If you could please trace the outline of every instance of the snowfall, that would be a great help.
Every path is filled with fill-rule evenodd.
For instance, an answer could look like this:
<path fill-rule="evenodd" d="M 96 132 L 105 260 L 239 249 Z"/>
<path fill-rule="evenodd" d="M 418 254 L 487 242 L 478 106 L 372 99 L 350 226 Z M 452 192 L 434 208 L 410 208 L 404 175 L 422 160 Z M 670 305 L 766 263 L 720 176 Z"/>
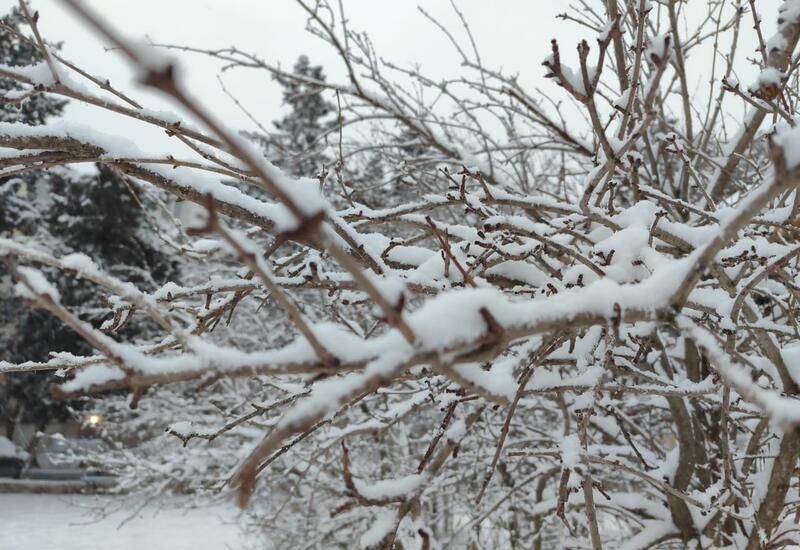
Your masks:
<path fill-rule="evenodd" d="M 83 495 L 0 494 L 0 550 L 236 550 L 253 548 L 252 541 L 245 538 L 236 524 L 237 510 L 232 506 L 221 506 L 188 508 L 185 502 L 177 501 L 162 509 L 132 506 L 127 501 L 117 501 L 113 498 Z M 97 519 L 98 509 L 110 512 L 104 519 Z"/>

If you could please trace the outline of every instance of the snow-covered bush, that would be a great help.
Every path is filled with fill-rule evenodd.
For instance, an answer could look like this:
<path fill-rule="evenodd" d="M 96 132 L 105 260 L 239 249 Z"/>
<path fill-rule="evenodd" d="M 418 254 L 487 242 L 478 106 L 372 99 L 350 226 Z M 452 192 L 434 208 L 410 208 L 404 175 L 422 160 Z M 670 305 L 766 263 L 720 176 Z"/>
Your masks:
<path fill-rule="evenodd" d="M 97 351 L 87 357 L 55 353 L 47 363 L 4 364 L 1 371 L 58 370 L 65 379 L 53 392 L 64 397 L 130 389 L 140 420 L 120 416 L 121 427 L 160 426 L 174 439 L 127 441 L 147 448 L 141 455 L 119 446 L 128 489 L 167 486 L 234 493 L 252 512 L 252 525 L 280 546 L 399 548 L 772 548 L 796 543 L 800 351 L 798 322 L 800 138 L 796 113 L 800 0 L 786 0 L 761 19 L 753 3 L 609 0 L 563 15 L 589 37 L 568 53 L 553 39 L 544 73 L 561 88 L 546 94 L 526 90 L 515 77 L 484 66 L 464 19 L 465 41 L 436 21 L 462 57 L 463 76 L 445 81 L 380 59 L 365 34 L 353 31 L 326 2 L 303 1 L 311 31 L 339 52 L 350 81 L 338 84 L 289 73 L 241 50 L 191 50 L 235 68 L 255 70 L 336 93 L 339 122 L 314 140 L 328 140 L 334 164 L 297 178 L 286 175 L 249 142 L 218 122 L 202 98 L 186 95 L 173 60 L 144 51 L 72 0 L 70 4 L 142 73 L 142 82 L 180 103 L 200 127 L 146 109 L 102 79 L 87 80 L 33 36 L 46 61 L 34 68 L 0 67 L 0 75 L 21 85 L 13 100 L 48 94 L 83 102 L 164 129 L 184 151 L 150 157 L 125 138 L 67 120 L 38 126 L 0 124 L 3 175 L 90 161 L 205 208 L 207 217 L 188 231 L 161 228 L 193 280 L 171 282 L 153 293 L 111 276 L 85 256 L 56 257 L 27 240 L 3 239 L 0 250 L 13 266 L 18 294 L 71 327 Z M 55 267 L 96 284 L 111 308 L 104 333 L 77 319 L 36 266 Z M 158 341 L 131 341 L 113 336 L 129 315 L 147 315 L 163 330 Z M 372 154 L 381 161 L 384 182 L 351 177 Z M 757 66 L 752 86 L 738 83 L 749 62 Z M 743 30 L 756 22 L 752 43 Z"/>

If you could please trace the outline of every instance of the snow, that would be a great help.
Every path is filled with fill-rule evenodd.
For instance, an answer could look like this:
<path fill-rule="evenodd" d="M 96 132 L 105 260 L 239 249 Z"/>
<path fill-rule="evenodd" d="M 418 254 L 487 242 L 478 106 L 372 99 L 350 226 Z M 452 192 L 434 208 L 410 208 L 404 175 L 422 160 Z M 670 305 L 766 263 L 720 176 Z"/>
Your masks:
<path fill-rule="evenodd" d="M 761 87 L 771 85 L 777 86 L 780 85 L 784 77 L 783 73 L 776 68 L 772 67 L 767 67 L 759 73 L 758 82 Z"/>
<path fill-rule="evenodd" d="M 87 125 L 64 120 L 56 120 L 45 125 L 35 126 L 26 125 L 28 124 L 0 122 L 0 134 L 18 137 L 35 137 L 40 138 L 49 137 L 72 138 L 82 143 L 96 145 L 114 153 L 118 156 L 136 157 L 142 155 L 139 147 L 132 141 L 124 137 L 107 134 Z"/>
<path fill-rule="evenodd" d="M 704 348 L 713 366 L 717 371 L 734 390 L 746 400 L 756 404 L 768 414 L 772 420 L 779 424 L 795 425 L 800 423 L 800 399 L 782 396 L 776 392 L 760 387 L 752 378 L 750 370 L 739 364 L 733 362 L 723 350 L 710 332 L 695 325 L 685 317 L 678 317 L 678 323 L 680 328 L 689 334 L 699 347 Z"/>
<path fill-rule="evenodd" d="M 314 326 L 315 333 L 325 348 L 342 361 L 370 361 L 363 373 L 324 381 L 315 386 L 315 399 L 302 401 L 295 406 L 305 410 L 302 414 L 287 414 L 287 425 L 313 414 L 308 408 L 321 412 L 333 407 L 354 388 L 373 380 L 387 377 L 406 360 L 424 351 L 443 353 L 449 349 L 472 342 L 486 334 L 489 327 L 480 311 L 485 308 L 504 330 L 538 332 L 535 327 L 555 321 L 574 319 L 582 315 L 598 315 L 610 318 L 618 305 L 623 312 L 631 309 L 647 312 L 665 306 L 693 263 L 693 256 L 666 262 L 656 268 L 650 277 L 639 283 L 621 285 L 608 279 L 598 280 L 583 288 L 566 290 L 553 297 L 534 301 L 513 300 L 499 290 L 489 288 L 461 289 L 438 295 L 407 316 L 407 323 L 418 337 L 413 350 L 395 329 L 374 339 L 363 340 L 332 325 Z M 175 357 L 146 357 L 133 348 L 109 340 L 107 345 L 125 359 L 126 365 L 146 374 L 158 374 L 214 368 L 221 371 L 267 364 L 277 373 L 302 362 L 316 360 L 316 353 L 302 337 L 282 348 L 251 353 L 215 346 L 198 338 L 189 340 L 193 353 Z M 76 391 L 101 382 L 104 376 L 111 380 L 123 376 L 103 364 L 81 370 L 74 379 L 64 384 L 64 391 Z"/>
<path fill-rule="evenodd" d="M 57 303 L 60 299 L 60 294 L 56 288 L 52 285 L 40 271 L 29 267 L 21 266 L 17 268 L 19 273 L 24 277 L 25 282 L 18 282 L 15 286 L 15 293 L 21 297 L 30 300 L 37 300 L 41 296 L 48 296 Z"/>
<path fill-rule="evenodd" d="M 575 70 L 565 65 L 562 60 L 560 64 L 560 71 L 564 81 L 563 84 L 570 87 L 580 94 L 585 95 L 588 93 L 580 70 Z M 597 68 L 592 66 L 587 68 L 587 75 L 589 80 L 588 84 L 590 84 L 596 73 Z M 555 60 L 553 55 L 548 55 L 543 63 L 550 65 L 553 64 Z"/>
<path fill-rule="evenodd" d="M 97 267 L 93 260 L 84 254 L 82 253 L 73 253 L 62 258 L 62 264 L 64 268 L 74 270 L 78 272 L 92 273 L 97 271 Z"/>
<path fill-rule="evenodd" d="M 47 63 L 43 61 L 38 63 L 29 65 L 18 65 L 14 66 L 4 65 L 0 65 L 0 69 L 9 71 L 27 78 L 31 80 L 35 84 L 52 85 L 54 82 L 52 73 Z"/>
<path fill-rule="evenodd" d="M 296 206 L 307 216 L 314 216 L 320 212 L 328 210 L 328 205 L 321 193 L 318 179 L 307 177 L 301 177 L 297 178 L 286 174 L 264 157 L 263 151 L 250 141 L 241 136 L 234 135 L 238 146 L 249 154 L 266 176 L 284 193 L 289 197 Z M 294 223 L 289 228 L 295 228 Z"/>
<path fill-rule="evenodd" d="M 779 30 L 783 30 L 798 19 L 800 19 L 800 0 L 785 0 L 778 9 L 780 15 L 779 18 Z"/>
<path fill-rule="evenodd" d="M 285 206 L 278 204 L 264 202 L 240 191 L 234 187 L 222 183 L 218 177 L 180 166 L 176 168 L 157 165 L 147 165 L 146 169 L 168 180 L 174 181 L 178 185 L 192 190 L 202 195 L 211 194 L 215 200 L 225 202 L 242 208 L 258 216 L 273 221 L 276 231 L 282 231 L 294 228 L 296 224 L 293 217 Z"/>
<path fill-rule="evenodd" d="M 406 346 L 402 346 L 398 349 L 387 347 L 382 356 L 368 363 L 364 371 L 339 378 L 333 378 L 319 382 L 314 386 L 311 396 L 302 400 L 287 411 L 280 422 L 280 427 L 289 427 L 302 424 L 307 418 L 324 415 L 334 410 L 349 396 L 355 391 L 371 384 L 374 379 L 389 379 L 398 366 L 410 357 L 410 350 Z"/>
<path fill-rule="evenodd" d="M 424 475 L 416 474 L 400 477 L 402 478 L 380 480 L 368 482 L 363 480 L 353 479 L 354 483 L 358 493 L 368 499 L 375 500 L 385 500 L 403 497 L 412 493 L 418 489 L 425 479 Z"/>
<path fill-rule="evenodd" d="M 445 432 L 444 436 L 448 441 L 456 443 L 460 441 L 465 435 L 467 431 L 466 423 L 463 418 L 459 418 L 452 423 Z"/>
<path fill-rule="evenodd" d="M 201 550 L 237 550 L 248 547 L 248 542 L 235 523 L 237 511 L 232 506 L 222 505 L 185 510 L 180 509 L 189 502 L 187 497 L 170 499 L 170 505 L 158 510 L 151 506 L 146 507 L 132 519 L 120 525 L 136 509 L 130 505 L 97 522 L 89 513 L 92 508 L 114 509 L 121 504 L 118 497 L 76 495 L 0 494 L 0 516 L 2 520 L 1 547 L 10 550 Z"/>
<path fill-rule="evenodd" d="M 614 28 L 614 20 L 607 20 L 601 29 L 598 35 L 598 40 L 602 42 L 608 40 L 611 32 Z"/>
<path fill-rule="evenodd" d="M 780 392 L 778 366 L 747 346 L 737 347 L 743 332 L 759 328 L 780 347 L 792 378 L 800 381 L 800 346 L 790 346 L 797 327 L 781 323 L 779 313 L 753 320 L 742 311 L 765 311 L 749 292 L 770 294 L 778 304 L 791 299 L 792 281 L 762 276 L 792 249 L 784 235 L 774 234 L 764 220 L 785 224 L 794 212 L 789 200 L 746 227 L 742 218 L 751 205 L 762 206 L 774 188 L 767 184 L 730 195 L 704 212 L 701 205 L 687 204 L 700 196 L 696 190 L 672 197 L 669 179 L 653 178 L 661 161 L 643 154 L 647 138 L 670 154 L 688 152 L 692 140 L 682 137 L 680 120 L 659 131 L 647 130 L 649 116 L 632 121 L 637 128 L 604 137 L 621 159 L 621 163 L 604 163 L 602 158 L 565 163 L 571 175 L 563 183 L 563 199 L 517 195 L 491 185 L 464 180 L 464 185 L 404 205 L 373 209 L 355 204 L 337 213 L 325 202 L 316 179 L 288 177 L 262 158 L 262 151 L 241 140 L 248 166 L 288 196 L 290 207 L 254 199 L 214 174 L 182 167 L 156 166 L 127 140 L 98 133 L 96 129 L 60 122 L 37 128 L 0 124 L 0 134 L 69 138 L 96 145 L 107 160 L 136 158 L 150 180 L 182 197 L 208 194 L 257 218 L 259 228 L 281 231 L 295 228 L 300 218 L 325 212 L 319 250 L 303 250 L 305 257 L 262 260 L 263 242 L 236 237 L 242 249 L 253 253 L 265 283 L 244 278 L 247 268 L 231 267 L 207 278 L 205 273 L 165 285 L 150 295 L 110 278 L 101 286 L 117 295 L 108 299 L 115 309 L 132 305 L 158 319 L 158 301 L 170 301 L 164 312 L 177 325 L 189 324 L 185 339 L 169 325 L 162 341 L 168 345 L 152 357 L 145 346 L 120 343 L 101 334 L 95 342 L 109 360 L 74 370 L 61 389 L 71 392 L 125 379 L 119 386 L 148 387 L 153 380 L 215 380 L 214 374 L 237 376 L 265 375 L 264 396 L 238 395 L 236 414 L 252 400 L 271 402 L 272 389 L 287 393 L 286 401 L 274 400 L 276 411 L 255 409 L 262 417 L 236 431 L 245 437 L 225 448 L 230 460 L 213 462 L 227 472 L 251 450 L 282 444 L 286 471 L 299 472 L 304 468 L 303 483 L 315 477 L 341 488 L 341 478 L 320 467 L 319 455 L 303 455 L 311 442 L 332 450 L 340 440 L 380 431 L 387 437 L 364 441 L 365 446 L 386 445 L 386 450 L 413 448 L 423 428 L 444 436 L 448 446 L 467 438 L 460 458 L 453 452 L 453 469 L 437 481 L 433 467 L 418 475 L 403 453 L 391 454 L 375 468 L 353 468 L 378 481 L 353 479 L 360 494 L 375 501 L 400 499 L 431 488 L 430 493 L 450 487 L 453 472 L 464 474 L 495 446 L 485 444 L 507 412 L 500 408 L 485 407 L 486 421 L 473 433 L 463 418 L 489 395 L 491 401 L 510 401 L 520 392 L 518 424 L 535 428 L 534 437 L 519 440 L 519 430 L 510 430 L 506 449 L 543 448 L 547 461 L 560 456 L 562 468 L 580 468 L 581 461 L 602 458 L 628 469 L 640 467 L 630 453 L 634 440 L 644 442 L 641 459 L 652 477 L 674 479 L 680 455 L 674 437 L 661 448 L 658 437 L 669 430 L 664 395 L 670 392 L 698 393 L 704 408 L 718 406 L 722 386 L 732 390 L 730 417 L 740 435 L 764 410 L 779 429 L 800 422 L 800 400 Z M 223 343 L 226 337 L 192 336 L 192 317 L 207 313 L 210 305 L 232 303 L 234 290 L 264 290 L 272 279 L 294 291 L 306 281 L 308 291 L 317 281 L 346 283 L 322 297 L 326 306 L 350 305 L 347 300 L 361 300 L 367 318 L 371 299 L 323 249 L 332 243 L 371 258 L 377 272 L 364 275 L 392 305 L 402 303 L 401 321 L 415 337 L 404 339 L 393 322 L 367 326 L 360 312 L 348 332 L 349 311 L 341 312 L 342 324 L 318 323 L 328 312 L 302 308 L 312 331 L 341 368 L 319 364 L 319 354 L 301 335 L 288 343 L 268 307 L 264 312 L 266 337 L 236 348 Z M 237 539 L 213 540 L 224 529 L 209 519 L 209 513 L 181 516 L 177 506 L 154 518 L 150 510 L 118 531 L 106 530 L 107 521 L 71 531 L 69 514 L 83 505 L 52 505 L 71 501 L 14 496 L 0 498 L 0 516 L 4 521 L 22 509 L 18 522 L 33 516 L 45 529 L 28 526 L 12 532 L 12 545 L 27 550 L 32 547 L 85 548 L 88 543 L 126 541 L 125 529 L 131 529 L 135 548 L 182 547 L 235 547 Z M 639 494 L 615 492 L 620 488 L 634 492 L 638 483 L 611 484 L 611 504 L 646 512 L 647 522 L 633 526 L 608 546 L 646 544 L 675 529 L 653 486 Z M 453 134 L 432 129 L 433 142 L 448 156 L 460 158 L 476 172 L 492 167 L 492 181 L 501 181 L 516 168 L 493 168 L 490 153 L 473 153 L 476 144 L 462 140 L 454 124 Z M 78 253 L 59 259 L 28 249 L 20 254 L 15 243 L 0 239 L 0 254 L 15 254 L 24 263 L 45 264 L 87 279 L 105 277 L 89 257 Z M 608 199 L 607 207 L 578 204 L 575 185 L 587 171 L 592 190 L 602 182 L 618 186 L 616 192 L 627 193 L 624 173 L 635 175 L 644 161 L 635 201 Z M 526 412 L 556 407 L 540 394 L 556 393 L 565 415 L 596 407 L 591 427 L 605 434 L 599 438 L 590 433 L 584 450 L 572 421 L 550 423 Z M 360 523 L 361 532 L 348 533 L 350 545 L 372 546 L 403 521 L 404 507 L 357 512 L 374 515 L 368 524 Z M 211 420 L 186 408 L 177 415 L 158 414 L 159 430 L 167 425 L 172 434 L 211 433 Z M 431 217 L 437 217 L 436 227 L 448 236 L 453 259 L 468 268 L 475 288 L 463 288 L 466 278 L 427 234 L 414 235 Z M 671 39 L 653 17 L 646 57 L 658 65 L 669 60 Z M 57 300 L 57 293 L 40 272 L 22 266 L 20 278 L 35 290 L 18 284 L 17 293 L 28 298 L 46 294 Z M 800 131 L 775 125 L 775 141 L 784 148 L 788 168 L 800 168 Z M 697 508 L 710 508 L 712 497 L 722 497 L 721 484 L 700 482 L 687 489 Z M 702 381 L 686 372 L 691 338 L 713 369 Z M 195 252 L 219 255 L 231 249 L 217 238 L 205 238 L 184 245 Z M 744 485 L 757 484 L 755 501 L 761 501 L 771 468 L 759 463 Z M 586 94 L 589 83 L 576 71 L 562 65 L 560 82 Z M 800 17 L 800 0 L 784 1 L 778 30 Z M 550 512 L 556 501 L 551 477 L 541 499 L 531 508 Z M 650 80 L 637 96 L 640 100 L 658 85 L 661 72 L 647 69 L 638 77 Z M 701 182 L 713 170 L 705 158 L 719 153 L 716 142 L 712 150 L 696 151 L 703 160 L 696 179 Z M 761 86 L 780 84 L 785 78 L 776 68 L 767 68 L 758 76 Z M 317 433 L 308 432 L 290 446 L 283 437 L 324 418 Z M 140 110 L 137 115 L 179 124 L 175 114 Z M 773 177 L 759 151 L 752 164 L 767 182 Z M 223 413 L 224 422 L 231 422 L 235 410 L 217 399 L 209 402 Z M 629 107 L 635 85 L 619 95 L 617 106 Z M 28 71 L 44 82 L 50 75 L 44 63 Z M 66 365 L 99 361 L 53 354 Z M 402 417 L 424 409 L 433 414 L 407 424 Z M 392 97 L 378 97 L 368 90 L 363 94 L 377 104 L 392 105 Z M 576 491 L 567 503 L 571 518 L 581 518 L 572 505 L 581 498 Z M 770 49 L 786 46 L 786 38 L 778 34 L 769 41 Z M 447 422 L 439 427 L 437 414 L 458 403 L 458 409 L 448 409 Z M 673 305 L 688 302 L 688 306 L 676 323 Z M 725 353 L 726 332 L 739 354 Z M 26 152 L 34 140 L 20 139 L 13 142 Z M 736 140 L 718 145 L 732 155 Z M 601 41 L 609 37 L 610 21 L 600 31 Z M 740 457 L 741 439 L 733 438 L 735 456 Z M 744 120 L 746 124 L 762 119 L 750 112 Z M 66 534 L 78 533 L 74 542 L 58 539 Z M 720 271 L 728 275 L 732 284 L 720 283 Z M 579 488 L 580 476 L 573 476 L 570 488 Z M 357 398 L 364 406 L 341 407 Z M 655 422 L 642 417 L 653 407 Z M 224 160 L 243 168 L 242 158 Z M 149 391 L 143 404 L 160 397 Z M 395 231 L 395 225 L 410 225 L 409 231 Z M 713 261 L 724 265 L 706 274 Z M 156 59 L 150 67 L 162 69 L 164 62 Z M 543 359 L 535 358 L 539 350 L 552 354 Z M 548 347 L 552 333 L 562 339 Z M 774 454 L 776 443 L 768 443 L 768 455 Z M 628 437 L 624 422 L 636 428 Z M 193 455 L 187 454 L 185 464 L 193 466 Z M 195 517 L 179 527 L 177 519 Z M 797 265 L 787 269 L 796 280 Z M 222 449 L 209 444 L 210 455 Z M 361 460 L 369 460 L 373 453 L 362 453 Z M 56 506 L 38 513 L 37 506 Z M 24 541 L 20 536 L 48 538 Z M 451 386 L 467 385 L 465 393 Z M 264 485 L 274 480 L 265 472 Z M 606 73 L 604 85 L 615 79 Z M 687 160 L 682 172 L 694 166 Z M 0 362 L 0 370 L 14 366 Z M 653 348 L 662 336 L 664 345 Z M 469 494 L 461 502 L 474 502 Z M 201 447 L 189 445 L 187 453 Z M 473 194 L 466 189 L 484 189 Z M 520 487 L 531 487 L 520 479 Z"/>
<path fill-rule="evenodd" d="M 372 525 L 360 538 L 360 544 L 362 548 L 369 548 L 379 543 L 394 527 L 397 517 L 397 512 L 390 510 L 380 510 L 376 515 L 375 520 Z"/>
<path fill-rule="evenodd" d="M 421 265 L 436 255 L 436 253 L 430 249 L 417 246 L 406 246 L 400 245 L 392 248 L 386 256 L 391 261 L 406 265 L 417 266 Z"/>
<path fill-rule="evenodd" d="M 453 368 L 457 373 L 467 381 L 479 386 L 490 394 L 505 398 L 510 401 L 514 396 L 517 390 L 517 384 L 513 374 L 513 361 L 503 361 L 502 359 L 493 364 L 491 370 L 487 371 L 483 370 L 479 364 L 473 363 L 454 365 Z"/>
<path fill-rule="evenodd" d="M 297 221 L 285 205 L 268 203 L 252 197 L 229 185 L 224 184 L 219 178 L 204 172 L 179 166 L 175 167 L 152 164 L 141 164 L 146 170 L 176 184 L 179 187 L 191 190 L 202 195 L 210 194 L 217 200 L 240 207 L 258 216 L 272 221 L 277 231 L 289 230 L 296 227 Z M 86 125 L 69 121 L 59 120 L 39 126 L 30 126 L 25 124 L 0 122 L 0 134 L 18 137 L 53 137 L 74 139 L 84 144 L 91 144 L 102 148 L 105 152 L 102 156 L 113 159 L 148 158 L 134 142 L 124 137 L 108 134 Z M 305 210 L 317 212 L 323 203 L 316 184 L 315 188 L 311 179 L 297 180 L 284 176 L 273 166 L 264 167 L 271 176 L 282 182 L 282 188 L 291 189 L 294 197 L 303 205 Z"/>
<path fill-rule="evenodd" d="M 790 170 L 797 168 L 800 163 L 800 128 L 793 128 L 776 133 L 774 140 L 775 143 L 782 147 L 786 164 L 786 168 Z"/>
<path fill-rule="evenodd" d="M 638 533 L 626 541 L 623 545 L 619 547 L 619 550 L 638 550 L 642 548 L 646 548 L 660 540 L 664 536 L 672 534 L 674 530 L 674 526 L 672 521 L 654 521 L 648 520 L 644 522 L 645 528 L 641 529 Z"/>
<path fill-rule="evenodd" d="M 561 457 L 563 468 L 573 468 L 579 464 L 581 453 L 581 445 L 577 434 L 572 434 L 565 437 L 561 443 Z"/>
<path fill-rule="evenodd" d="M 10 440 L 5 437 L 0 436 L 0 457 L 20 457 L 22 453 L 20 451 Z"/>
<path fill-rule="evenodd" d="M 651 60 L 656 63 L 658 63 L 671 53 L 671 42 L 669 33 L 659 35 L 655 36 L 651 39 L 649 44 L 645 51 L 645 55 L 646 59 Z"/>
<path fill-rule="evenodd" d="M 185 436 L 193 432 L 193 423 L 190 421 L 181 421 L 170 424 L 167 431 L 183 436 Z"/>

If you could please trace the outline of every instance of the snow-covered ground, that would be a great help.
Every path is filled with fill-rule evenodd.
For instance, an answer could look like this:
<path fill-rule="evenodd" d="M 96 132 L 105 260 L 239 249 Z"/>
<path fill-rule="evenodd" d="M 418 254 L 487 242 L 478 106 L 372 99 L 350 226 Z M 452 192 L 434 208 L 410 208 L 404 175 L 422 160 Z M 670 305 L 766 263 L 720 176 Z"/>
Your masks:
<path fill-rule="evenodd" d="M 90 510 L 102 506 L 109 511 L 117 508 L 113 498 L 75 495 L 0 494 L 0 548 L 5 550 L 238 550 L 251 547 L 241 535 L 235 523 L 237 511 L 234 507 L 219 506 L 184 510 L 180 502 L 159 511 L 145 507 L 132 518 L 120 525 L 136 511 L 136 507 L 117 511 L 97 522 Z"/>

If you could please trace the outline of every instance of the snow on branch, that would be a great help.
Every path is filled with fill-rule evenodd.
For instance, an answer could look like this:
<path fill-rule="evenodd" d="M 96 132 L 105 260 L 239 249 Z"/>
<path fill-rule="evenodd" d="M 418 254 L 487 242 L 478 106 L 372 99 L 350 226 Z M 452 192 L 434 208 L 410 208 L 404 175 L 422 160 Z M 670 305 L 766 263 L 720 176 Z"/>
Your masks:
<path fill-rule="evenodd" d="M 800 136 L 797 127 L 800 3 L 787 0 L 771 13 L 755 14 L 755 2 L 740 5 L 608 0 L 559 15 L 583 34 L 572 54 L 561 37 L 550 42 L 541 89 L 527 90 L 521 79 L 485 65 L 469 22 L 454 1 L 452 25 L 423 12 L 455 50 L 462 73 L 446 79 L 381 58 L 366 34 L 350 28 L 343 6 L 298 0 L 311 32 L 332 47 L 344 69 L 345 81 L 333 84 L 305 57 L 291 71 L 234 47 L 214 50 L 170 44 L 139 47 L 79 0 L 66 0 L 83 22 L 125 56 L 145 86 L 182 106 L 196 124 L 145 107 L 98 76 L 65 60 L 38 32 L 36 14 L 23 17 L 32 35 L 3 24 L 3 32 L 38 52 L 38 65 L 0 64 L 0 78 L 13 84 L 3 102 L 20 108 L 40 97 L 65 98 L 168 133 L 175 149 L 154 155 L 112 129 L 88 128 L 67 117 L 37 125 L 0 121 L 0 194 L 12 215 L 0 218 L 0 255 L 9 269 L 8 301 L 46 310 L 90 346 L 82 356 L 52 348 L 41 361 L 0 361 L 0 376 L 55 370 L 54 397 L 96 396 L 144 453 L 109 450 L 127 491 L 169 486 L 233 492 L 278 542 L 296 544 L 286 533 L 304 530 L 310 547 L 437 547 L 756 548 L 797 544 L 795 467 L 800 454 L 800 321 Z M 35 222 L 40 189 L 56 177 L 69 179 L 74 164 L 95 164 L 119 177 L 149 225 L 148 238 L 169 248 L 176 276 L 153 282 L 144 267 L 126 271 L 82 250 L 68 254 L 47 247 L 53 236 Z M 180 68 L 194 54 L 276 79 L 295 110 L 271 132 L 244 136 L 223 123 L 206 97 L 188 93 Z M 62 290 L 77 279 L 90 288 L 92 307 L 63 300 Z M 119 390 L 129 391 L 142 416 L 132 417 L 119 405 Z M 141 434 L 153 424 L 170 435 L 171 446 Z M 124 329 L 133 319 L 147 324 L 146 336 L 131 337 Z M 754 86 L 741 86 L 737 77 L 753 64 Z M 767 22 L 778 25 L 775 37 L 764 39 Z"/>

